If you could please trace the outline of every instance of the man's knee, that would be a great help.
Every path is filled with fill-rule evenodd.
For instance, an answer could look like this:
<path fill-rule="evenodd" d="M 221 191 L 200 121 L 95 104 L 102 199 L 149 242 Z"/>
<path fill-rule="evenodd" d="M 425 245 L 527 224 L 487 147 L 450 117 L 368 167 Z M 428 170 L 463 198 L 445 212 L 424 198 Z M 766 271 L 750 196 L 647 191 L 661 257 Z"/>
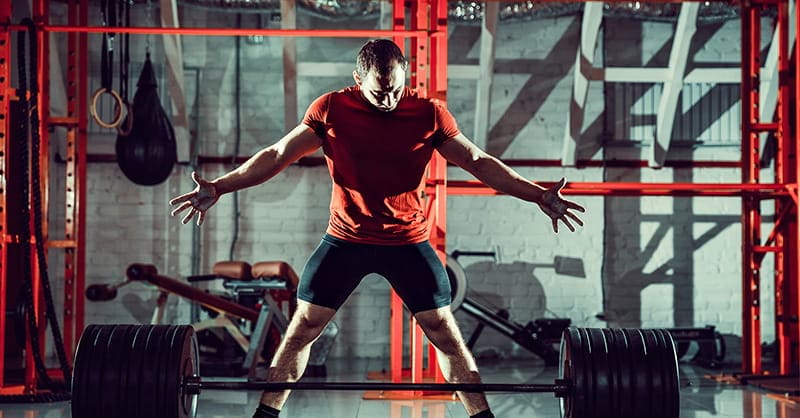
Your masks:
<path fill-rule="evenodd" d="M 421 312 L 415 315 L 417 321 L 425 332 L 431 342 L 441 351 L 446 354 L 457 354 L 461 351 L 464 344 L 454 318 L 448 308 L 439 308 L 441 309 Z"/>
<path fill-rule="evenodd" d="M 309 304 L 300 305 L 295 313 L 287 330 L 286 339 L 293 343 L 303 345 L 307 344 L 313 341 L 317 338 L 333 316 L 335 311 L 331 309 Z"/>

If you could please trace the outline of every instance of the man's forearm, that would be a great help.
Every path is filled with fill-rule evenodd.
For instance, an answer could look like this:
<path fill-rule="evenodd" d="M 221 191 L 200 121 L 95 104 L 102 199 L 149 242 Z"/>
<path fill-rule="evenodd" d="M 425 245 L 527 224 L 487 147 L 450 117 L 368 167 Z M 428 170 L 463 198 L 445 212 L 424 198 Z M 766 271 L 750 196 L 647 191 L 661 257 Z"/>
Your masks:
<path fill-rule="evenodd" d="M 277 151 L 271 147 L 262 150 L 252 156 L 239 167 L 212 181 L 220 195 L 250 187 L 260 184 L 270 179 L 284 168 L 280 162 L 280 159 Z"/>
<path fill-rule="evenodd" d="M 501 161 L 487 154 L 484 154 L 474 162 L 468 171 L 488 186 L 500 192 L 528 201 L 536 203 L 540 202 L 543 194 L 546 189 L 524 178 Z"/>

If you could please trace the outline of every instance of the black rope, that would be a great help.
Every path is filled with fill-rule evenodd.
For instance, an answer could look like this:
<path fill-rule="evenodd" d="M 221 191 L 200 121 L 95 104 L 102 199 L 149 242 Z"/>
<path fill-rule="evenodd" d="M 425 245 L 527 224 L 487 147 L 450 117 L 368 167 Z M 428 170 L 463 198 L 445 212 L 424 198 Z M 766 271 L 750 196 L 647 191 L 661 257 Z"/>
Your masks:
<path fill-rule="evenodd" d="M 44 242 L 42 197 L 41 192 L 41 169 L 40 165 L 41 141 L 39 134 L 40 121 L 39 112 L 33 111 L 31 115 L 31 126 L 32 142 L 31 153 L 32 157 L 32 194 L 34 229 L 34 235 L 36 239 L 37 262 L 42 288 L 45 296 L 46 310 L 46 315 L 50 325 L 56 351 L 64 379 L 68 389 L 71 381 L 71 373 L 53 300 Z M 31 97 L 39 97 L 38 81 L 35 72 L 39 67 L 38 58 L 38 49 L 36 28 L 30 19 L 27 24 L 31 39 Z"/>
<path fill-rule="evenodd" d="M 123 33 L 120 45 L 120 84 L 119 92 L 124 104 L 128 104 L 129 78 L 129 70 L 130 56 L 129 51 L 130 37 L 130 33 Z M 119 9 L 119 21 L 124 23 L 125 27 L 130 27 L 130 0 L 120 0 L 122 5 Z"/>
<path fill-rule="evenodd" d="M 22 205 L 23 223 L 20 239 L 25 246 L 30 245 L 31 238 L 30 219 L 33 218 L 37 264 L 45 303 L 45 314 L 50 325 L 66 388 L 58 388 L 49 377 L 41 355 L 41 344 L 38 334 L 38 327 L 32 287 L 33 278 L 30 252 L 28 248 L 22 251 L 24 283 L 28 312 L 28 327 L 32 353 L 38 377 L 43 386 L 57 392 L 67 392 L 71 381 L 71 375 L 53 301 L 44 246 L 40 175 L 41 171 L 39 156 L 41 150 L 38 111 L 30 102 L 37 103 L 39 94 L 37 75 L 38 63 L 37 59 L 38 49 L 36 26 L 31 19 L 26 18 L 20 23 L 27 26 L 30 40 L 30 49 L 26 48 L 24 33 L 18 35 L 18 52 L 20 88 L 18 92 L 22 111 L 20 122 L 20 133 L 18 137 L 22 166 L 28 179 L 22 182 L 22 194 L 26 200 L 30 197 L 32 208 L 27 204 Z M 30 66 L 26 68 L 26 50 L 29 56 Z"/>
<path fill-rule="evenodd" d="M 101 56 L 101 87 L 110 92 L 113 87 L 114 44 L 116 39 L 116 34 L 113 32 L 104 32 L 102 37 Z M 117 27 L 116 0 L 103 0 L 101 4 L 101 12 L 104 26 Z"/>

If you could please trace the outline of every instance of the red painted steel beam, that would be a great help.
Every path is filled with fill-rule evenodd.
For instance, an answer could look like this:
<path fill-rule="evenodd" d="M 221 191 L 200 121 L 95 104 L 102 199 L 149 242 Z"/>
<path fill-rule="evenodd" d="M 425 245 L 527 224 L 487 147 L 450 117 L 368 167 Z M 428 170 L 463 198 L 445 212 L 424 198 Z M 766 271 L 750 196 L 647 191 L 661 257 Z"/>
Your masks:
<path fill-rule="evenodd" d="M 791 328 L 790 314 L 791 308 L 789 304 L 791 298 L 786 291 L 793 273 L 788 263 L 794 253 L 793 249 L 797 242 L 785 239 L 791 235 L 791 221 L 787 215 L 794 205 L 791 199 L 780 199 L 775 201 L 775 211 L 779 215 L 764 245 L 774 245 L 781 250 L 774 253 L 774 327 L 776 339 L 778 369 L 781 374 L 791 373 L 792 339 L 788 332 Z M 791 93 L 789 76 L 790 72 L 789 19 L 788 1 L 778 4 L 777 28 L 778 34 L 778 92 L 776 108 L 777 123 L 778 127 L 775 135 L 776 147 L 774 173 L 775 183 L 785 183 L 789 177 L 788 169 L 791 164 L 787 144 L 791 137 L 790 110 Z"/>
<path fill-rule="evenodd" d="M 88 34 L 77 34 L 75 42 L 79 51 L 78 57 L 76 61 L 78 78 L 77 83 L 79 87 L 74 98 L 77 115 L 70 114 L 69 117 L 77 117 L 78 121 L 75 138 L 75 157 L 77 172 L 75 184 L 75 203 L 73 215 L 73 231 L 76 244 L 74 251 L 73 266 L 75 272 L 74 287 L 82 295 L 85 289 L 86 265 L 86 237 L 87 165 L 86 159 L 88 139 L 89 101 L 88 92 L 89 57 Z M 85 305 L 86 299 L 82 297 L 75 297 L 75 335 L 80 335 L 84 328 L 85 322 Z M 75 2 L 77 7 L 76 16 L 80 25 L 88 25 L 89 0 L 80 0 Z M 74 338 L 72 352 L 74 353 L 78 341 Z"/>
<path fill-rule="evenodd" d="M 565 195 L 603 196 L 722 196 L 739 197 L 745 195 L 752 195 L 761 198 L 771 198 L 789 195 L 784 184 L 725 184 L 703 183 L 635 183 L 613 182 L 569 182 L 561 192 Z M 447 184 L 448 194 L 453 195 L 498 195 L 502 194 L 478 181 L 461 181 L 449 180 Z M 544 187 L 549 187 L 556 183 L 550 182 L 536 182 Z"/>
<path fill-rule="evenodd" d="M 798 241 L 800 237 L 800 209 L 797 204 L 797 190 L 795 186 L 794 193 L 795 208 L 792 217 L 793 225 L 790 229 L 791 233 L 785 238 L 793 242 L 793 247 L 788 255 L 789 259 L 786 264 L 788 271 L 787 280 L 784 287 L 785 294 L 789 301 L 790 310 L 787 314 L 795 319 L 787 333 L 795 344 L 792 348 L 792 362 L 796 371 L 800 361 L 800 324 L 796 319 L 800 314 L 800 245 Z M 794 106 L 795 112 L 792 116 L 794 122 L 791 140 L 787 145 L 785 152 L 787 156 L 793 154 L 794 158 L 790 160 L 792 164 L 786 169 L 789 176 L 787 180 L 800 183 L 800 164 L 797 159 L 800 155 L 800 141 L 798 137 L 800 133 L 800 106 Z M 800 61 L 797 57 L 797 52 L 800 47 L 800 36 L 796 36 L 795 47 L 794 71 L 791 73 L 794 86 L 792 101 L 795 102 L 800 95 L 800 83 L 798 79 L 800 75 Z M 795 30 L 800 32 L 800 12 L 795 7 Z"/>
<path fill-rule="evenodd" d="M 276 29 L 254 28 L 217 28 L 185 27 L 180 28 L 166 27 L 115 27 L 71 25 L 44 25 L 40 28 L 45 32 L 62 33 L 127 33 L 132 34 L 210 36 L 252 36 L 257 35 L 275 37 L 283 37 L 368 38 L 418 38 L 445 37 L 446 34 L 428 30 L 366 30 L 344 29 Z M 25 30 L 25 26 L 17 25 L 7 25 L 12 30 Z"/>
<path fill-rule="evenodd" d="M 398 294 L 392 289 L 390 296 L 390 360 L 389 369 L 391 381 L 397 383 L 403 381 L 403 358 L 404 336 L 404 305 Z M 393 37 L 393 41 L 400 47 L 404 54 L 408 57 L 408 50 L 406 52 L 405 37 L 398 35 L 405 32 L 406 24 L 406 10 L 404 2 L 399 0 L 392 3 L 392 11 L 393 15 L 392 26 L 392 30 L 397 33 Z"/>
<path fill-rule="evenodd" d="M 596 160 L 582 160 L 577 162 L 575 167 L 568 167 L 577 169 L 590 168 L 649 168 L 649 163 L 644 160 L 610 160 L 606 161 Z M 733 168 L 737 169 L 741 168 L 741 161 L 723 161 L 697 160 L 695 161 L 666 161 L 662 167 L 667 168 L 684 169 L 697 168 Z M 561 160 L 541 159 L 501 159 L 505 164 L 511 167 L 554 167 L 563 168 Z M 230 164 L 233 160 L 238 164 L 245 162 L 250 156 L 216 156 L 202 155 L 197 157 L 200 164 Z M 91 153 L 86 156 L 88 163 L 116 163 L 116 156 L 112 154 L 105 154 Z M 302 157 L 296 164 L 303 166 L 318 166 L 326 164 L 324 157 Z M 447 165 L 454 166 L 452 163 Z"/>
<path fill-rule="evenodd" d="M 0 118 L 0 168 L 0 313 L 0 363 L 0 390 L 5 386 L 4 378 L 5 374 L 5 351 L 6 321 L 8 284 L 7 277 L 7 241 L 9 237 L 6 233 L 6 192 L 7 188 L 6 181 L 6 162 L 9 157 L 7 152 L 10 132 L 10 102 L 9 98 L 11 74 L 10 65 L 11 43 L 11 34 L 6 28 L 0 31 Z M 0 21 L 7 22 L 11 20 L 11 2 L 0 2 Z"/>
<path fill-rule="evenodd" d="M 760 49 L 761 45 L 760 23 L 761 11 L 759 6 L 746 3 L 741 8 L 741 33 L 742 45 L 741 49 L 742 79 L 741 88 L 742 164 L 742 184 L 759 184 L 759 132 L 756 128 L 759 124 Z M 762 370 L 761 358 L 760 297 L 760 271 L 753 247 L 760 242 L 761 225 L 760 202 L 753 196 L 742 196 L 742 326 L 742 372 L 746 374 L 760 374 Z"/>

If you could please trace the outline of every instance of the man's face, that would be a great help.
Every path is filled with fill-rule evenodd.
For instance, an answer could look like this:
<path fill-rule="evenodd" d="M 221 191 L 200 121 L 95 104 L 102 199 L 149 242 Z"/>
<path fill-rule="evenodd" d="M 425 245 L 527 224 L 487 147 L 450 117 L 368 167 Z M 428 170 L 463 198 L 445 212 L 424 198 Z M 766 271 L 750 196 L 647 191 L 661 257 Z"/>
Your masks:
<path fill-rule="evenodd" d="M 354 71 L 354 79 L 359 86 L 365 99 L 380 111 L 389 112 L 396 108 L 402 95 L 405 82 L 405 78 L 406 74 L 401 65 L 394 62 L 392 68 L 388 76 L 380 77 L 373 68 L 363 79 Z"/>

